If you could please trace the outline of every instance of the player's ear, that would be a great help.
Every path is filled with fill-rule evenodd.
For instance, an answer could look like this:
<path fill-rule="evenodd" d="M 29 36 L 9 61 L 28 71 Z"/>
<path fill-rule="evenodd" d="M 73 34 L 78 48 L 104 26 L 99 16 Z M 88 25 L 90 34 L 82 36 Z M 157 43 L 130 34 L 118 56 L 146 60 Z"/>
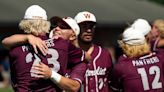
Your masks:
<path fill-rule="evenodd" d="M 69 39 L 71 41 L 72 41 L 76 39 L 76 35 L 74 34 L 72 34 Z"/>

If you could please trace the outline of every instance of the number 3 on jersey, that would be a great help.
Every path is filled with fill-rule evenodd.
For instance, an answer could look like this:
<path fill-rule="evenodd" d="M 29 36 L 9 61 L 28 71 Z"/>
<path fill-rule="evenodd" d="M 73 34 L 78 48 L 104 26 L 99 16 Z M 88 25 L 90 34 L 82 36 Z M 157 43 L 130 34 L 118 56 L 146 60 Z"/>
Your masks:
<path fill-rule="evenodd" d="M 162 88 L 162 83 L 158 80 L 160 80 L 160 68 L 157 66 L 151 66 L 149 69 L 149 75 L 155 75 L 154 79 L 153 80 L 151 84 L 150 82 L 150 84 L 152 88 L 151 89 L 157 89 Z M 141 76 L 143 86 L 144 90 L 149 90 L 150 89 L 149 85 L 148 77 L 146 72 L 145 69 L 146 68 L 138 68 L 137 70 L 138 72 Z"/>
<path fill-rule="evenodd" d="M 48 54 L 52 56 L 49 58 L 47 58 L 48 64 L 52 64 L 54 66 L 52 67 L 51 68 L 51 69 L 57 72 L 60 70 L 60 63 L 56 60 L 59 58 L 59 54 L 58 54 L 57 50 L 50 48 L 48 50 Z M 26 63 L 29 63 L 33 61 L 33 65 L 32 66 L 36 64 L 40 64 L 38 63 L 42 61 L 41 60 L 36 54 L 28 53 L 26 56 Z M 31 73 L 32 78 L 33 77 L 37 77 L 38 75 Z M 35 71 L 35 70 L 31 68 L 30 72 L 31 71 Z M 35 58 L 36 59 L 32 60 L 33 56 Z"/>

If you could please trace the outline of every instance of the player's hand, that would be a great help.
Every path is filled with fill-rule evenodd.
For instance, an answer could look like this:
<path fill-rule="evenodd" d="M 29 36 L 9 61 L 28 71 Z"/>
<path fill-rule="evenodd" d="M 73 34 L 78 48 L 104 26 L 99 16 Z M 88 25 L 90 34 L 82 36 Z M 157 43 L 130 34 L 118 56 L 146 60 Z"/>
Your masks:
<path fill-rule="evenodd" d="M 32 68 L 36 71 L 32 71 L 32 73 L 34 73 L 38 75 L 39 75 L 38 78 L 42 78 L 47 79 L 51 77 L 52 72 L 50 68 L 46 65 L 44 63 L 40 62 L 41 63 L 34 65 Z"/>
<path fill-rule="evenodd" d="M 46 55 L 48 51 L 48 48 L 45 41 L 44 41 L 38 37 L 36 37 L 32 35 L 28 35 L 27 38 L 28 41 L 32 46 L 35 52 L 35 53 L 39 53 L 38 52 L 37 48 L 41 51 L 43 55 Z"/>
<path fill-rule="evenodd" d="M 85 60 L 84 61 L 88 63 L 90 60 L 91 62 L 91 55 L 89 53 L 85 52 Z"/>

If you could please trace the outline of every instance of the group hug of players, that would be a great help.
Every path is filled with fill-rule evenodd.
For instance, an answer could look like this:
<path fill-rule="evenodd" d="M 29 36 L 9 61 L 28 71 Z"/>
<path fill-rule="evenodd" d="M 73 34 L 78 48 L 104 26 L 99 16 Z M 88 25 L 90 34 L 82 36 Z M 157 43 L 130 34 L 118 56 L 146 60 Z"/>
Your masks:
<path fill-rule="evenodd" d="M 119 45 L 122 49 L 123 53 L 115 64 L 112 63 L 112 59 L 110 54 L 107 49 L 93 43 L 94 30 L 96 25 L 96 17 L 91 13 L 86 11 L 80 12 L 73 18 L 69 17 L 61 18 L 56 16 L 51 18 L 48 22 L 46 11 L 38 5 L 31 5 L 26 11 L 24 17 L 21 21 L 19 25 L 20 29 L 24 31 L 25 34 L 17 34 L 4 38 L 2 42 L 3 45 L 10 50 L 9 54 L 12 86 L 15 92 L 63 92 L 61 91 L 75 92 L 79 91 L 80 87 L 84 92 L 110 92 L 114 91 L 127 92 L 164 92 L 164 60 L 163 58 L 164 52 L 163 48 L 164 44 L 164 19 L 159 19 L 154 21 L 152 26 L 144 19 L 138 19 L 133 22 L 130 26 L 126 28 L 120 36 L 118 40 Z"/>

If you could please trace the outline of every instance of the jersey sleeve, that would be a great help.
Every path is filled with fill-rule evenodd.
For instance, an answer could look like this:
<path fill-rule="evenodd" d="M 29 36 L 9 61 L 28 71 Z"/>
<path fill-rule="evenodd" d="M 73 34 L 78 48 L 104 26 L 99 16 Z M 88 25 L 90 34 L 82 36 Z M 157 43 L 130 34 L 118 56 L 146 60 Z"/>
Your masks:
<path fill-rule="evenodd" d="M 122 88 L 121 79 L 122 81 L 121 76 L 121 66 L 118 64 L 116 64 L 113 68 L 111 74 L 111 78 L 110 87 L 115 91 L 120 91 Z"/>
<path fill-rule="evenodd" d="M 150 41 L 150 46 L 152 51 L 157 51 L 157 45 L 159 41 L 158 39 L 155 39 Z"/>
<path fill-rule="evenodd" d="M 78 64 L 74 67 L 73 67 L 70 73 L 70 78 L 76 80 L 77 80 L 81 85 L 84 80 L 84 76 L 87 68 L 87 64 L 84 62 Z"/>
<path fill-rule="evenodd" d="M 107 49 L 105 49 L 106 51 L 107 60 L 109 67 L 108 75 L 109 81 L 110 83 L 110 81 L 112 74 L 111 76 L 112 72 L 113 64 L 111 54 Z"/>
<path fill-rule="evenodd" d="M 68 58 L 68 62 L 72 64 L 76 64 L 80 63 L 84 60 L 85 56 L 85 55 L 84 51 L 80 48 L 76 48 L 73 44 L 70 43 L 68 49 L 69 47 Z"/>
<path fill-rule="evenodd" d="M 81 49 L 80 48 L 76 48 L 75 46 L 70 43 L 69 46 L 69 51 L 68 55 L 69 53 L 68 57 L 69 55 L 68 59 L 68 63 L 69 63 L 67 67 L 69 67 L 69 74 L 70 78 L 76 80 L 81 83 L 82 83 L 84 79 L 84 75 L 86 70 L 87 65 L 84 61 L 85 56 L 85 52 Z"/>

